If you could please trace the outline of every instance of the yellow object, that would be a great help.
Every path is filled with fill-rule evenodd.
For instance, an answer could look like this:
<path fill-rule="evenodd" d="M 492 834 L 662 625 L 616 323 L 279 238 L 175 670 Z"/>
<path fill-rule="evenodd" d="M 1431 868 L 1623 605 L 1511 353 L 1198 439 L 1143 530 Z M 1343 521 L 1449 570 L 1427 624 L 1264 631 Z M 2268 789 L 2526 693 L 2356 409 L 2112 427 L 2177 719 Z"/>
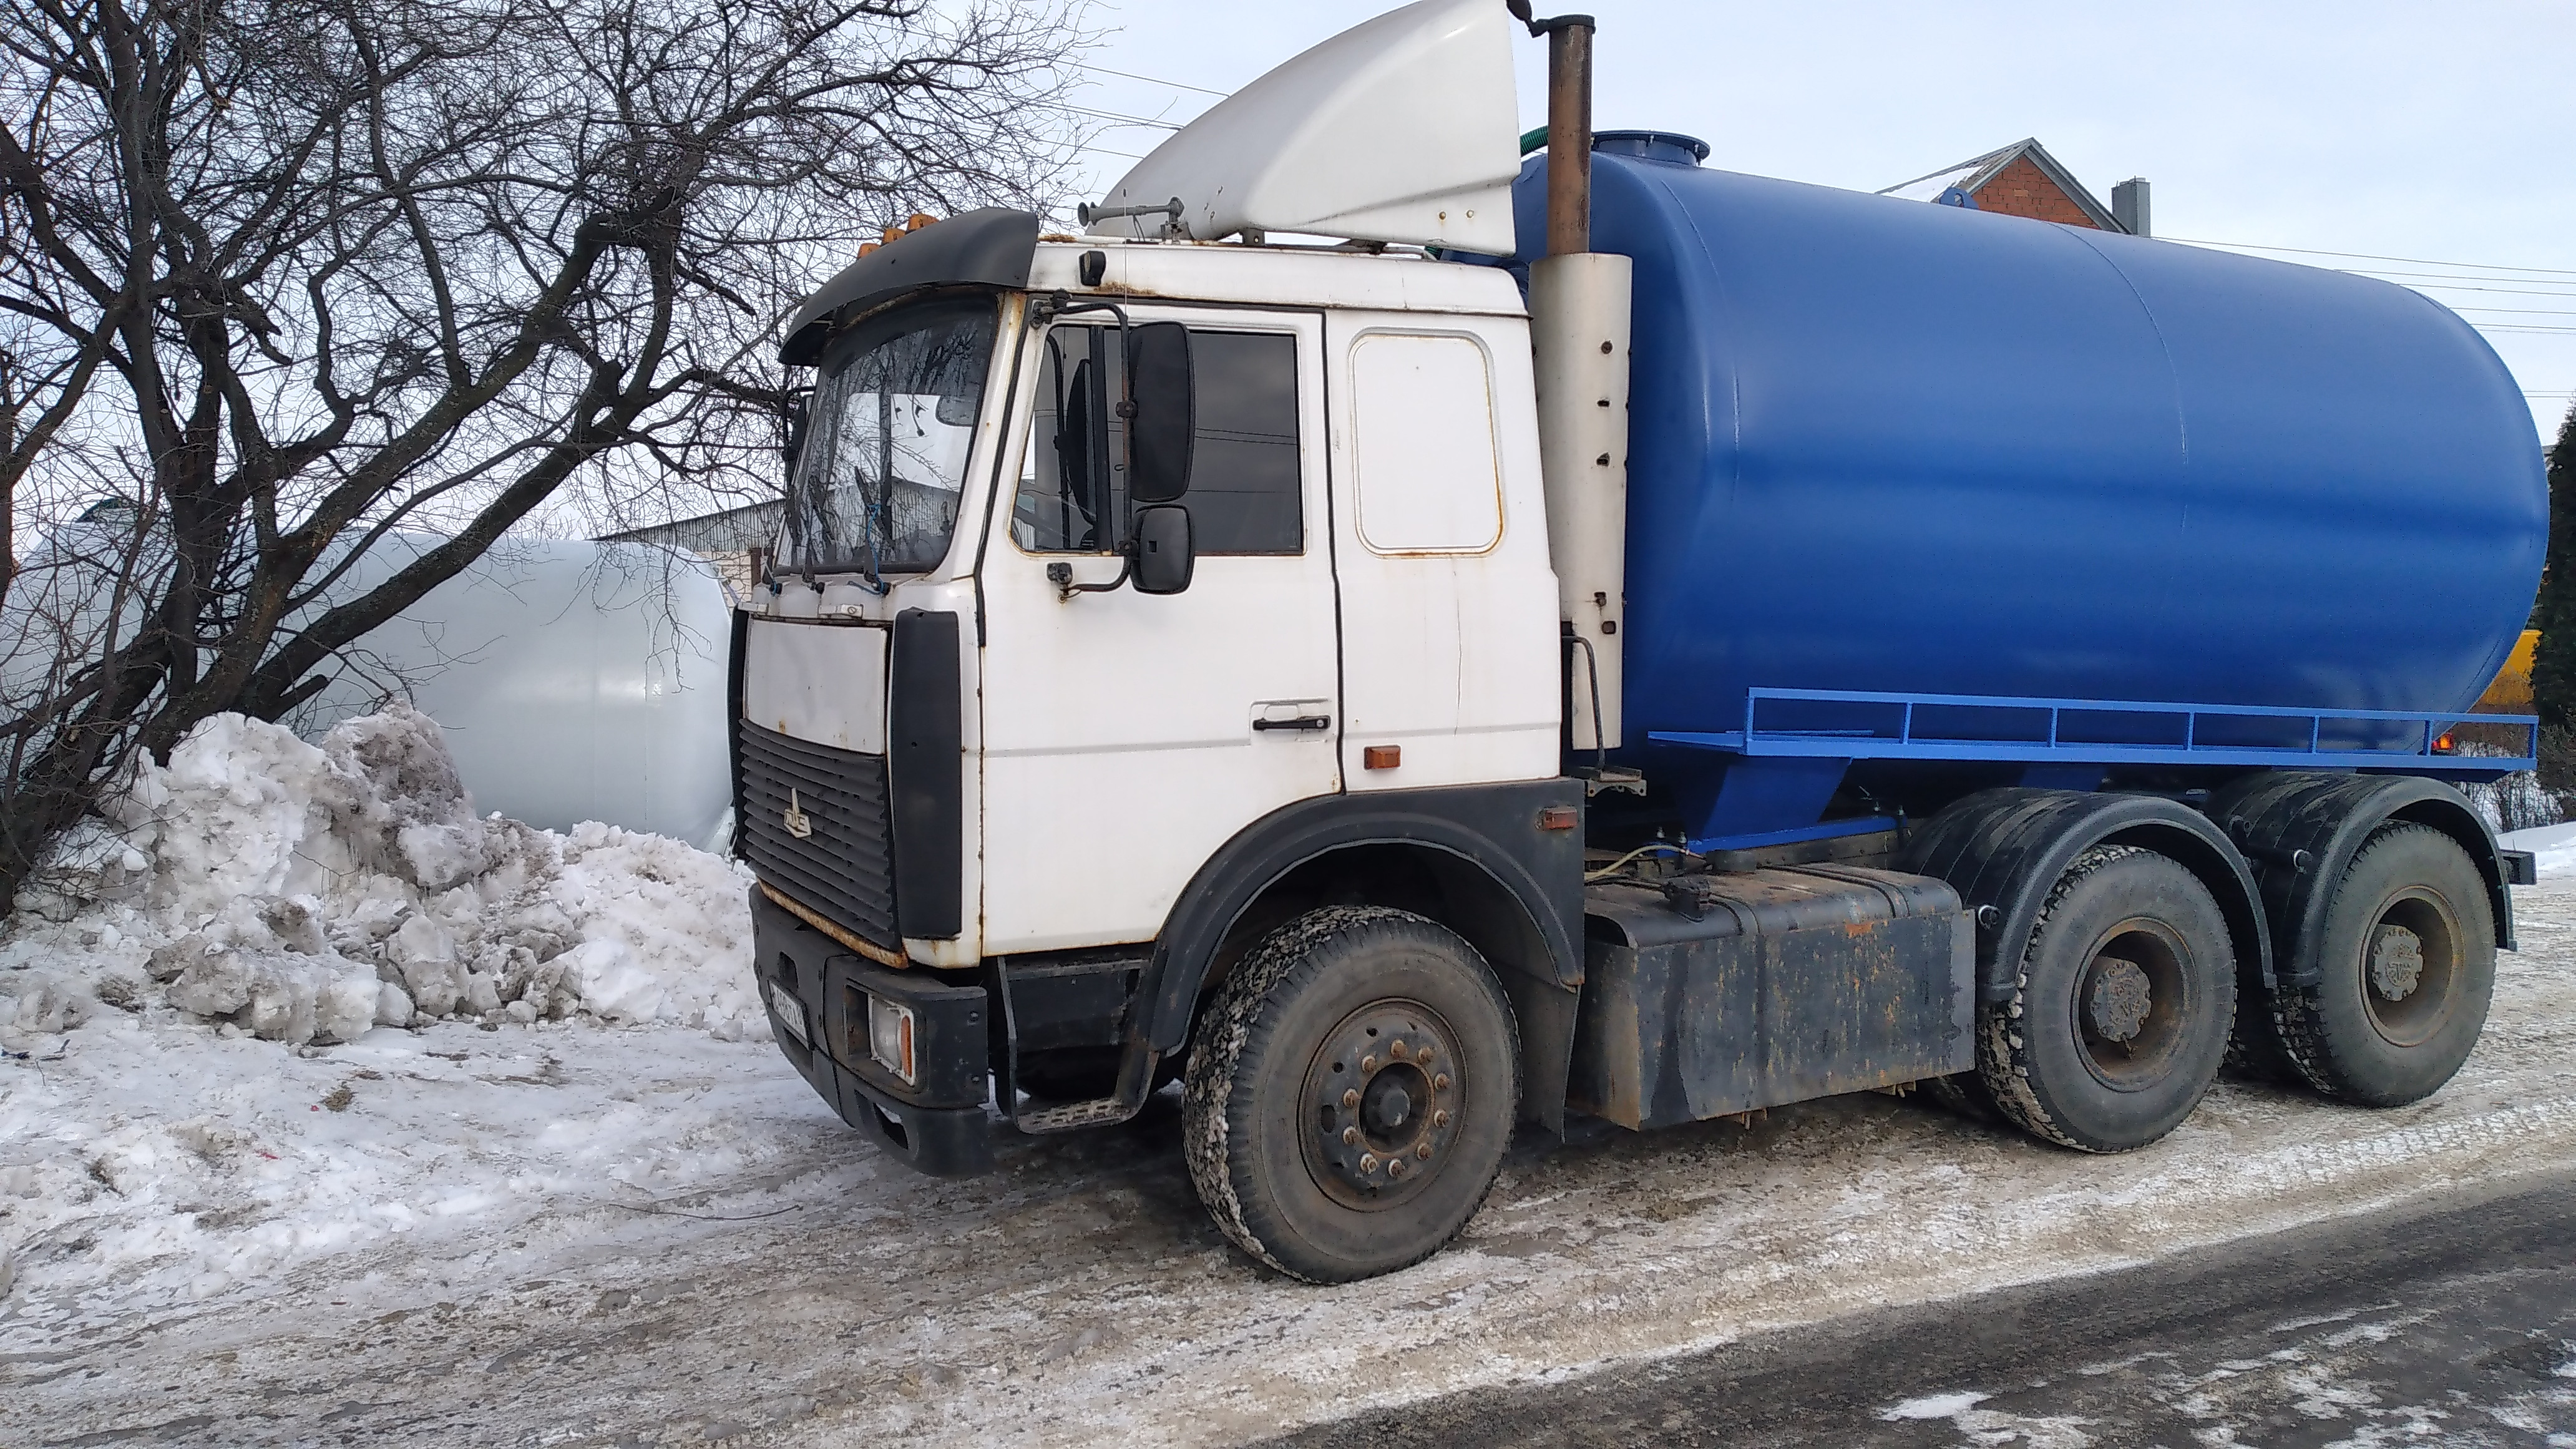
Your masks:
<path fill-rule="evenodd" d="M 2480 712 L 2499 713 L 2529 713 L 2533 706 L 2531 675 L 2535 650 L 2541 634 L 2536 630 L 2526 630 L 2521 635 L 2495 679 L 2473 707 Z"/>

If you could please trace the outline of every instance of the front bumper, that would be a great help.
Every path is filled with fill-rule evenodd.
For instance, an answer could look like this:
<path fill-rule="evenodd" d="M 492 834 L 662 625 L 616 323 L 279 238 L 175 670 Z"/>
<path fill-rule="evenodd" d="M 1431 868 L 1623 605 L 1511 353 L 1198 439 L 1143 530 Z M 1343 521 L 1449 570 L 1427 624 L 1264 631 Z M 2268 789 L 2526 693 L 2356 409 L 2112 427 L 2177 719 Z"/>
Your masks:
<path fill-rule="evenodd" d="M 848 1123 L 918 1170 L 937 1176 L 964 1176 L 991 1169 L 993 1124 L 986 1110 L 991 1054 L 987 991 L 980 985 L 953 985 L 927 970 L 896 971 L 864 960 L 752 888 L 756 979 L 781 1051 L 808 1082 Z M 868 998 L 872 994 L 913 1011 L 915 1081 L 907 1083 L 871 1056 L 868 1031 Z M 774 985 L 783 986 L 801 1009 L 801 1023 L 785 1021 Z"/>

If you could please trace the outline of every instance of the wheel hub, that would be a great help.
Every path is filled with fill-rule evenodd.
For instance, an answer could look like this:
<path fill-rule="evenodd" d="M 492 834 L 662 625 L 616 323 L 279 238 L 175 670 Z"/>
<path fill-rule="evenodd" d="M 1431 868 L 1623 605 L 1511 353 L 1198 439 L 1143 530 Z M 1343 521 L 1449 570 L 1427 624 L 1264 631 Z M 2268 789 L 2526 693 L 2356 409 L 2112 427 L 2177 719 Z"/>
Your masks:
<path fill-rule="evenodd" d="M 2465 933 L 2455 909 L 2437 892 L 2419 885 L 2398 890 L 2379 910 L 2359 956 L 2359 1000 L 2376 1032 L 2392 1045 L 2411 1048 L 2431 1040 L 2445 1028 L 2461 997 L 2459 986 L 2465 967 Z"/>
<path fill-rule="evenodd" d="M 2372 988 L 2382 999 L 2392 1002 L 2403 1001 L 2414 993 L 2423 980 L 2425 961 L 2422 939 L 2416 932 L 2395 924 L 2382 923 L 2375 930 L 2370 949 L 2368 975 Z"/>
<path fill-rule="evenodd" d="M 2172 925 L 2155 918 L 2137 915 L 2118 923 L 2098 936 L 2067 1004 L 2076 1046 L 2087 1069 L 2103 1084 L 2118 1091 L 2148 1091 L 2167 1078 L 2183 1054 L 2193 996 L 2186 946 Z"/>
<path fill-rule="evenodd" d="M 1413 1097 L 1399 1078 L 1407 1074 L 1390 1069 L 1379 1074 L 1364 1092 L 1361 1115 L 1373 1136 L 1388 1138 L 1398 1135 L 1410 1123 L 1413 1107 Z"/>
<path fill-rule="evenodd" d="M 2096 1033 L 2107 1040 L 2125 1043 L 2134 1040 L 2143 1028 L 2152 1006 L 2151 982 L 2146 970 L 2133 961 L 2107 956 L 2096 959 L 2092 973 L 2093 981 L 2087 1004 Z"/>
<path fill-rule="evenodd" d="M 1308 1165 L 1328 1194 L 1352 1206 L 1382 1209 L 1407 1199 L 1433 1176 L 1452 1143 L 1462 1103 L 1461 1056 L 1447 1024 L 1419 1003 L 1392 999 L 1363 1007 L 1326 1035 L 1311 1059 L 1306 1080 L 1315 1129 L 1308 1140 Z"/>

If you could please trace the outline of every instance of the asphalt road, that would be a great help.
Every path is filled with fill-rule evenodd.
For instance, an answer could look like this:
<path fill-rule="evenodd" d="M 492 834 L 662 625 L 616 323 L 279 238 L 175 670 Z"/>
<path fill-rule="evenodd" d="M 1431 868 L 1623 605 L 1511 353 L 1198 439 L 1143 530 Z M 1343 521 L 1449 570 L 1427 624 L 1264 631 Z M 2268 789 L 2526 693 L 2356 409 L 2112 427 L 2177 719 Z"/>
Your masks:
<path fill-rule="evenodd" d="M 2007 1289 L 1896 1313 L 1865 1316 L 1556 1383 L 1467 1393 L 1313 1429 L 1273 1442 L 1322 1449 L 1383 1445 L 2026 1445 L 2041 1449 L 2160 1445 L 2353 1446 L 2402 1443 L 2576 1448 L 2576 1173 L 2561 1173 L 2509 1187 L 2465 1190 L 2122 1270 Z"/>

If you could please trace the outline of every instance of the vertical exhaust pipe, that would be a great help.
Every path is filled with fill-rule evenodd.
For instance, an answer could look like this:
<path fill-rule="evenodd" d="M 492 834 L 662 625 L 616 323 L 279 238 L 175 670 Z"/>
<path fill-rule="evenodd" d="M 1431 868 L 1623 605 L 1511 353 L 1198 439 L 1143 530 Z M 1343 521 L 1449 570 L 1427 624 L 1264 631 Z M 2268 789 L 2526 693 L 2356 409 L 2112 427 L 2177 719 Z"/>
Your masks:
<path fill-rule="evenodd" d="M 1549 172 L 1546 221 L 1547 253 L 1553 257 L 1589 253 L 1592 128 L 1592 54 L 1595 25 L 1591 15 L 1569 15 L 1531 23 L 1532 33 L 1546 32 L 1549 44 Z"/>
<path fill-rule="evenodd" d="M 1543 478 L 1552 563 L 1558 580 L 1569 701 L 1567 743 L 1579 754 L 1618 748 L 1621 744 L 1624 593 L 1624 544 L 1630 350 L 1631 260 L 1591 251 L 1592 57 L 1595 24 L 1589 15 L 1532 20 L 1525 0 L 1512 0 L 1512 12 L 1549 41 L 1550 71 L 1546 255 L 1530 267 L 1530 305 Z"/>

